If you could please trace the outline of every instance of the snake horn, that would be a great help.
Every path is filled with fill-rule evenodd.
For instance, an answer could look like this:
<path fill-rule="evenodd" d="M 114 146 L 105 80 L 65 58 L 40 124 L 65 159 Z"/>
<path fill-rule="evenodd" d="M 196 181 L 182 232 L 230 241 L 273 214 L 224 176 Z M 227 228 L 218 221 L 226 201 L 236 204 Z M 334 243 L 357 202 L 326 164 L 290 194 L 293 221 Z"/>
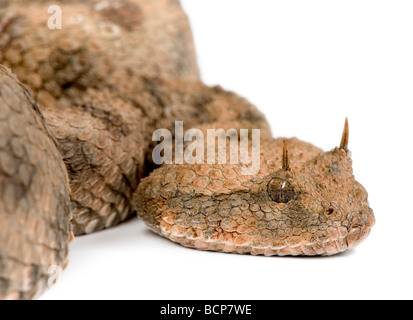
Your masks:
<path fill-rule="evenodd" d="M 290 165 L 290 161 L 288 149 L 287 142 L 287 140 L 284 140 L 283 154 L 282 169 L 285 171 L 289 171 L 291 170 Z"/>
<path fill-rule="evenodd" d="M 349 125 L 348 118 L 346 118 L 344 130 L 340 146 L 340 149 L 342 149 L 346 151 L 348 151 L 349 137 Z"/>

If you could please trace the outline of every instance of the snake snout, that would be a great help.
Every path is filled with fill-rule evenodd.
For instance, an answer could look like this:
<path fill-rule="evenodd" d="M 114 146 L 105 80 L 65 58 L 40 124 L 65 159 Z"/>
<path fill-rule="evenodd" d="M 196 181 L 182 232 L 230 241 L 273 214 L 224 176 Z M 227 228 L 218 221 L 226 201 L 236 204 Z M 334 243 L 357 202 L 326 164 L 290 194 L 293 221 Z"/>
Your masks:
<path fill-rule="evenodd" d="M 360 244 L 365 240 L 366 240 L 375 224 L 375 217 L 372 210 L 367 210 L 369 211 L 364 210 L 358 213 L 357 218 L 354 218 L 352 222 L 348 228 L 348 235 L 346 239 L 347 243 L 348 249 L 354 248 Z"/>
<path fill-rule="evenodd" d="M 370 233 L 371 228 L 370 228 L 366 226 L 358 225 L 354 225 L 349 229 L 347 239 L 347 245 L 348 249 L 350 249 L 354 248 L 364 241 L 369 235 Z"/>

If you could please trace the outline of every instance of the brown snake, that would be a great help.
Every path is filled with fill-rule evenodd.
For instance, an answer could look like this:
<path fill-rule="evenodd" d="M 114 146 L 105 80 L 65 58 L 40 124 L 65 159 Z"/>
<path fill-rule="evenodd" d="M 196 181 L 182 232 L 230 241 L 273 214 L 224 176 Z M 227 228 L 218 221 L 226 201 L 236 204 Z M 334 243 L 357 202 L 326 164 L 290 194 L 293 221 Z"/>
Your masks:
<path fill-rule="evenodd" d="M 185 246 L 203 250 L 260 255 L 333 255 L 355 247 L 367 237 L 374 224 L 374 215 L 369 206 L 366 190 L 354 179 L 351 158 L 348 148 L 349 130 L 347 121 L 340 146 L 328 152 L 296 139 L 273 139 L 266 119 L 258 110 L 244 99 L 219 87 L 208 87 L 200 81 L 189 23 L 177 0 L 81 0 L 58 1 L 0 0 L 0 64 L 12 69 L 19 80 L 2 66 L 0 71 L 0 299 L 31 299 L 46 288 L 48 269 L 53 266 L 66 266 L 71 224 L 75 237 L 118 225 L 137 213 L 153 231 Z M 152 161 L 152 133 L 160 127 L 173 131 L 176 120 L 183 121 L 186 129 L 261 129 L 260 171 L 253 175 L 242 175 L 242 164 L 182 164 L 155 166 Z M 64 25 L 62 30 L 49 30 L 47 8 L 56 3 L 63 9 Z"/>

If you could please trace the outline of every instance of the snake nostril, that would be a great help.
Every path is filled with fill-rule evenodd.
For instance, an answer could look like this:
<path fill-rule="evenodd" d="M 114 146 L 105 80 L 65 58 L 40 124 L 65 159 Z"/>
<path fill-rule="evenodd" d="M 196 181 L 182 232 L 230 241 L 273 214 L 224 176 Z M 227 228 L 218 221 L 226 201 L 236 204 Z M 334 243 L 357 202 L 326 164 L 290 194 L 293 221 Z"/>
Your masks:
<path fill-rule="evenodd" d="M 327 215 L 331 215 L 334 214 L 335 210 L 334 208 L 329 208 L 327 211 Z"/>

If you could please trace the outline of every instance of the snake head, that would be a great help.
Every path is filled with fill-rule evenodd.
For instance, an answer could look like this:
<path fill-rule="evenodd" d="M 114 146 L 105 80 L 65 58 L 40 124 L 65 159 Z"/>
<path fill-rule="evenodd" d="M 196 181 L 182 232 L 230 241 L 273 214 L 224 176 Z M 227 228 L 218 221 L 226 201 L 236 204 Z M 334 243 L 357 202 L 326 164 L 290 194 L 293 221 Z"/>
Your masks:
<path fill-rule="evenodd" d="M 266 138 L 261 141 L 260 173 L 250 176 L 244 176 L 240 165 L 214 165 L 210 164 L 194 165 L 164 165 L 142 181 L 135 196 L 135 206 L 140 216 L 152 230 L 178 243 L 195 249 L 257 255 L 277 256 L 294 255 L 333 255 L 354 247 L 360 243 L 367 237 L 374 222 L 374 215 L 368 204 L 366 191 L 354 178 L 350 153 L 348 149 L 348 123 L 346 127 L 340 147 L 328 152 L 295 138 L 287 140 Z"/>
<path fill-rule="evenodd" d="M 353 172 L 351 154 L 348 148 L 348 121 L 346 125 L 341 145 L 332 151 L 320 153 L 304 163 L 291 167 L 287 146 L 284 141 L 283 162 L 282 169 L 268 175 L 262 184 L 261 192 L 267 195 L 267 202 L 280 221 L 273 237 L 279 240 L 279 244 L 272 247 L 276 249 L 282 248 L 286 254 L 325 255 L 336 254 L 355 247 L 367 238 L 375 222 L 374 214 L 368 203 L 368 194 L 362 185 L 356 181 Z"/>

